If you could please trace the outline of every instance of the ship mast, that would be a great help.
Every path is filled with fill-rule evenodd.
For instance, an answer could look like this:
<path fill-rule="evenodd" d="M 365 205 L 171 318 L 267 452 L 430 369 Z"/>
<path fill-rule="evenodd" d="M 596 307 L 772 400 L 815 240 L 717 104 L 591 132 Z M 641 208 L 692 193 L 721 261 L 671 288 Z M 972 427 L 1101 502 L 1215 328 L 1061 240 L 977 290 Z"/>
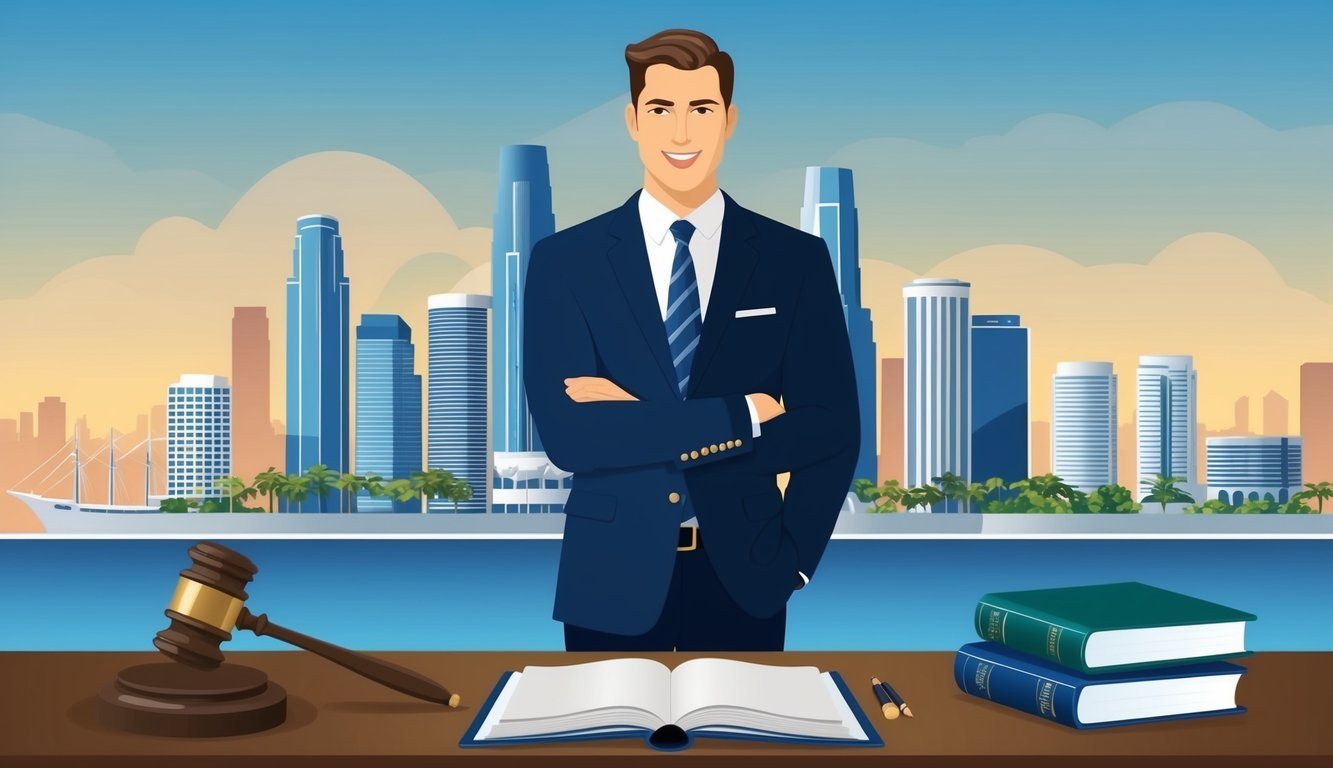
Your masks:
<path fill-rule="evenodd" d="M 115 505 L 115 500 L 114 494 L 115 488 L 115 474 L 116 470 L 114 436 L 114 428 L 109 433 L 110 456 L 108 482 L 108 505 Z"/>
<path fill-rule="evenodd" d="M 152 455 L 151 448 L 152 442 L 151 429 L 149 427 L 147 444 L 146 448 L 144 488 L 144 506 L 150 506 Z"/>
<path fill-rule="evenodd" d="M 74 461 L 73 485 L 72 502 L 76 505 L 80 503 L 80 483 L 81 479 L 80 472 L 80 454 L 79 432 L 76 428 L 75 436 L 74 451 L 73 455 Z"/>

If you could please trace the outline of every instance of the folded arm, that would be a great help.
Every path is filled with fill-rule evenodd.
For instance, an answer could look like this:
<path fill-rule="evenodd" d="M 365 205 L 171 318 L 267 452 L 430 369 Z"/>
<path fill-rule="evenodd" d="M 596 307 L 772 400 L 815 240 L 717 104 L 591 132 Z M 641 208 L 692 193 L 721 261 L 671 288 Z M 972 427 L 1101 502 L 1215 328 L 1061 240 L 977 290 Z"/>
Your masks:
<path fill-rule="evenodd" d="M 525 333 L 523 343 L 524 383 L 531 413 L 546 452 L 556 466 L 573 473 L 672 462 L 683 468 L 697 466 L 752 451 L 750 414 L 743 394 L 692 399 L 631 400 L 576 402 L 566 394 L 565 379 L 598 374 L 597 357 L 590 330 L 559 262 L 561 254 L 549 248 L 549 239 L 538 242 L 531 255 L 524 294 Z M 724 451 L 700 453 L 701 448 L 730 442 L 734 446 Z"/>

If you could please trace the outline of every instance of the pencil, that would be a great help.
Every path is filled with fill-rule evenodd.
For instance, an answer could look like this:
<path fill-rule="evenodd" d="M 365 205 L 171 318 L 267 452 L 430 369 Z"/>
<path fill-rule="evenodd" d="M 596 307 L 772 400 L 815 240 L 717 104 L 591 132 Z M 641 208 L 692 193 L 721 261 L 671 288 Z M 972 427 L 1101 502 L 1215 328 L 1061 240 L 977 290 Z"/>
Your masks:
<path fill-rule="evenodd" d="M 900 709 L 902 714 L 910 718 L 914 716 L 902 697 L 889 683 L 880 681 L 878 678 L 872 678 L 872 682 L 878 687 L 882 687 L 885 693 L 896 706 Z"/>
<path fill-rule="evenodd" d="M 872 678 L 873 689 L 878 700 L 881 705 L 881 710 L 885 719 L 892 720 L 900 716 L 900 710 L 880 684 L 877 678 Z"/>

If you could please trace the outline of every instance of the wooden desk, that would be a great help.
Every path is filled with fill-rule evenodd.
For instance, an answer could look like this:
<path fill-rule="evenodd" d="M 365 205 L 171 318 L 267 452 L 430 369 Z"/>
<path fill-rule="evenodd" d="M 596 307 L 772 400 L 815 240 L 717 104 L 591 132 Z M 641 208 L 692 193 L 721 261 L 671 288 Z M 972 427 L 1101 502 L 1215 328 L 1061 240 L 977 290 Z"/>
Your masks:
<path fill-rule="evenodd" d="M 886 743 L 884 749 L 792 746 L 701 739 L 683 753 L 657 753 L 638 740 L 460 750 L 458 742 L 503 670 L 596 660 L 609 655 L 544 652 L 396 652 L 377 655 L 432 676 L 463 696 L 462 708 L 451 710 L 394 693 L 306 652 L 228 653 L 228 660 L 262 669 L 289 692 L 288 722 L 272 731 L 247 736 L 194 740 L 139 736 L 109 730 L 98 725 L 93 695 L 123 667 L 161 659 L 157 653 L 0 653 L 0 765 L 106 767 L 396 766 L 459 765 L 622 766 L 651 760 L 688 761 L 693 765 L 762 766 L 808 766 L 835 757 L 840 765 L 1031 766 L 1325 766 L 1333 765 L 1332 653 L 1264 653 L 1242 661 L 1251 670 L 1241 681 L 1238 697 L 1248 714 L 1079 732 L 969 697 L 957 690 L 952 677 L 952 653 L 811 652 L 724 654 L 730 658 L 773 664 L 812 665 L 841 672 Z M 873 674 L 890 680 L 904 695 L 917 717 L 884 721 L 868 684 Z M 672 666 L 700 654 L 644 654 Z"/>

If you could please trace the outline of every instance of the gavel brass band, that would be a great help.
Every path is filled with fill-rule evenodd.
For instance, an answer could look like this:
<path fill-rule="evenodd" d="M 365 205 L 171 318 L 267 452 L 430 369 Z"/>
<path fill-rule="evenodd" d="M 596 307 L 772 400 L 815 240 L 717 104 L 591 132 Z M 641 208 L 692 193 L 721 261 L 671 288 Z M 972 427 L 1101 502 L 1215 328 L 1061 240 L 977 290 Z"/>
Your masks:
<path fill-rule="evenodd" d="M 243 607 L 243 601 L 212 587 L 182 576 L 179 581 L 168 609 L 172 610 L 228 632 L 235 628 L 238 617 Z"/>

